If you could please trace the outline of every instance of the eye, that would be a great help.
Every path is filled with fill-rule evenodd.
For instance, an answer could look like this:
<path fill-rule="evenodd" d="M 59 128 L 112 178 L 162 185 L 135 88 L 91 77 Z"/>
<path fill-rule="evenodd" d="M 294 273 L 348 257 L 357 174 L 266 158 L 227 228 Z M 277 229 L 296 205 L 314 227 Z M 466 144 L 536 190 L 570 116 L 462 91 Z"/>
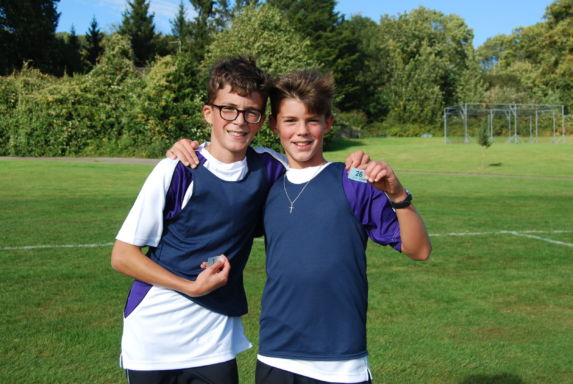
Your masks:
<path fill-rule="evenodd" d="M 255 110 L 246 110 L 245 112 L 248 116 L 253 117 L 258 117 L 260 115 L 259 111 Z"/>
<path fill-rule="evenodd" d="M 222 109 L 222 111 L 227 112 L 233 112 L 237 110 L 233 107 L 229 106 L 224 106 L 220 109 Z"/>

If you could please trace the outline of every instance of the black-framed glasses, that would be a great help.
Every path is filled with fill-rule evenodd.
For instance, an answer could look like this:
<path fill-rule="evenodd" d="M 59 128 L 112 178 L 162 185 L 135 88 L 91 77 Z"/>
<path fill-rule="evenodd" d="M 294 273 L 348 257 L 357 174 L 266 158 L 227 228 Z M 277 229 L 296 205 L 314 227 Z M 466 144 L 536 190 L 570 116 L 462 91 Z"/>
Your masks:
<path fill-rule="evenodd" d="M 221 118 L 227 121 L 234 121 L 238 116 L 241 112 L 245 121 L 250 124 L 256 124 L 260 122 L 262 117 L 262 112 L 256 109 L 251 109 L 241 110 L 231 106 L 218 105 L 212 104 L 208 104 L 219 109 Z"/>

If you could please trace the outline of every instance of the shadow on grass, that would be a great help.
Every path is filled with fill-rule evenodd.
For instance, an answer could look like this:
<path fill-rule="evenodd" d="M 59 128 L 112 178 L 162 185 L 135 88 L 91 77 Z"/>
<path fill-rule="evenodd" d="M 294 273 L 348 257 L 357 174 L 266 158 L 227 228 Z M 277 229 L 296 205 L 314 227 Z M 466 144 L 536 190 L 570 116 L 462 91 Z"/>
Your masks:
<path fill-rule="evenodd" d="M 511 374 L 503 373 L 505 374 L 491 375 L 475 375 L 469 376 L 458 384 L 525 384 L 525 382 L 518 376 Z"/>
<path fill-rule="evenodd" d="M 366 143 L 357 139 L 332 138 L 325 145 L 325 151 L 335 151 L 342 150 L 354 147 L 362 146 Z"/>

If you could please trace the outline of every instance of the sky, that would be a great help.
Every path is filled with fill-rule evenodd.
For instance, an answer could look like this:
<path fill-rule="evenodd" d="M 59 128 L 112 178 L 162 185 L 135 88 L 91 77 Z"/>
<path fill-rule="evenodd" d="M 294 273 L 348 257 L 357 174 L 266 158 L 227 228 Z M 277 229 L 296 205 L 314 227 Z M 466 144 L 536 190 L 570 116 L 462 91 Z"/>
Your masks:
<path fill-rule="evenodd" d="M 356 14 L 373 19 L 377 23 L 382 15 L 398 16 L 420 6 L 439 11 L 445 14 L 455 14 L 464 19 L 466 23 L 474 32 L 474 47 L 480 47 L 488 38 L 501 34 L 509 34 L 517 27 L 527 27 L 542 21 L 547 6 L 555 0 L 398 0 L 338 0 L 336 11 L 348 18 Z M 73 24 L 77 34 L 85 34 L 94 15 L 101 30 L 108 33 L 121 23 L 123 12 L 126 8 L 127 0 L 60 0 L 57 11 L 61 12 L 57 32 L 69 32 Z M 171 26 L 170 22 L 177 13 L 180 0 L 150 0 L 150 8 L 154 15 L 156 29 L 164 34 L 170 33 Z M 184 6 L 191 9 L 189 1 L 184 0 Z M 192 18 L 193 14 L 190 10 L 187 17 Z"/>

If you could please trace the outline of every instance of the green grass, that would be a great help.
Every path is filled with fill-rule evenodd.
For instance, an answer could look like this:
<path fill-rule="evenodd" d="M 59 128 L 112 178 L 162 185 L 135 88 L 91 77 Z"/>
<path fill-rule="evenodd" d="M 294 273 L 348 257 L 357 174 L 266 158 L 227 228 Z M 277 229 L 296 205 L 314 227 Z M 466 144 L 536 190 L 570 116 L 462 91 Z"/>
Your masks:
<path fill-rule="evenodd" d="M 338 150 L 327 153 L 327 159 L 340 160 L 355 149 L 365 149 L 374 158 L 388 161 L 399 173 L 400 179 L 414 193 L 414 200 L 432 235 L 434 251 L 430 262 L 416 263 L 391 250 L 371 244 L 367 250 L 370 286 L 368 328 L 370 361 L 376 383 L 527 384 L 572 382 L 573 370 L 573 186 L 573 138 L 566 144 L 496 144 L 484 151 L 477 145 L 443 145 L 439 139 L 365 139 L 337 142 Z M 109 263 L 110 246 L 90 248 L 51 248 L 8 250 L 4 248 L 37 245 L 100 244 L 111 243 L 152 165 L 33 161 L 0 161 L 0 272 L 0 383 L 125 383 L 118 362 L 123 306 L 131 280 L 113 271 Z M 264 282 L 264 243 L 256 241 L 246 275 L 251 312 L 244 318 L 247 335 L 256 346 L 260 295 Z M 239 356 L 242 383 L 252 383 L 256 352 L 255 348 Z M 512 234 L 504 231 L 542 231 L 548 232 Z M 501 177 L 497 175 L 519 175 L 528 177 Z M 473 232 L 460 237 L 451 234 Z"/>

